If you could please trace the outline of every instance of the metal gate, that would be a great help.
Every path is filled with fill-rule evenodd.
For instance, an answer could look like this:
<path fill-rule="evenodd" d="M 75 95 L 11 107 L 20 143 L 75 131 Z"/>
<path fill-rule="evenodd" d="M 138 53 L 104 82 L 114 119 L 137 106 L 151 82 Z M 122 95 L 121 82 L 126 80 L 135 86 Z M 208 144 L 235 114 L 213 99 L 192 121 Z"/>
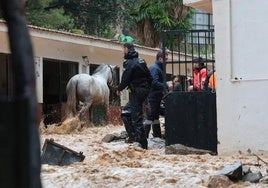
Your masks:
<path fill-rule="evenodd" d="M 188 92 L 187 89 L 190 85 L 189 80 L 194 77 L 193 70 L 193 59 L 201 57 L 204 61 L 204 64 L 207 69 L 207 72 L 215 72 L 214 47 L 214 30 L 174 30 L 172 31 L 164 31 L 162 34 L 162 43 L 163 51 L 168 53 L 169 59 L 168 61 L 164 62 L 164 70 L 166 74 L 166 81 L 168 81 L 172 75 L 180 75 L 181 81 L 182 91 L 172 91 L 168 92 L 165 98 L 165 114 L 166 136 L 166 145 L 181 144 L 186 146 L 193 147 L 200 149 L 207 149 L 217 154 L 217 134 L 216 101 L 216 89 L 207 90 L 209 89 L 204 87 L 204 90 L 198 91 Z M 209 79 L 208 74 L 206 79 Z"/>
<path fill-rule="evenodd" d="M 204 61 L 206 67 L 210 70 L 216 71 L 215 70 L 214 45 L 214 30 L 212 29 L 210 30 L 178 30 L 164 31 L 162 34 L 162 43 L 163 51 L 168 52 L 170 61 L 166 61 L 164 68 L 166 73 L 171 73 L 172 75 L 179 74 L 182 78 L 183 91 L 187 91 L 187 87 L 189 84 L 186 79 L 193 76 L 193 59 L 198 57 L 202 57 Z M 167 80 L 169 77 L 167 74 L 166 76 Z"/>

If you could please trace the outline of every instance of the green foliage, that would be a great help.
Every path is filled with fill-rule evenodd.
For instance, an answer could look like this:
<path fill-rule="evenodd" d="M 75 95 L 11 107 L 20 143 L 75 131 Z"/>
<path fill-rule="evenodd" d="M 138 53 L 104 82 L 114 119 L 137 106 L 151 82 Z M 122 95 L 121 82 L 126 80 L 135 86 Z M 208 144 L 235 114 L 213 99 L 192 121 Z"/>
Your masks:
<path fill-rule="evenodd" d="M 161 32 L 165 30 L 191 29 L 191 25 L 190 19 L 194 13 L 187 7 L 183 6 L 183 1 L 181 0 L 168 1 L 164 0 L 149 0 L 145 1 L 141 0 L 137 0 L 133 9 L 129 13 L 134 19 L 137 26 L 138 35 L 140 36 L 141 41 L 143 41 L 143 45 L 154 47 L 161 47 Z"/>
<path fill-rule="evenodd" d="M 102 37 L 111 39 L 116 35 L 116 31 L 113 25 L 111 23 L 110 26 L 109 24 L 107 28 L 106 26 L 103 31 L 102 31 L 100 36 Z"/>
<path fill-rule="evenodd" d="M 27 20 L 29 24 L 49 28 L 74 32 L 78 30 L 86 34 L 100 37 L 111 38 L 111 39 L 119 32 L 134 37 L 136 43 L 141 40 L 140 44 L 153 47 L 158 46 L 162 30 L 187 29 L 191 28 L 190 20 L 191 16 L 191 11 L 183 6 L 182 0 L 175 0 L 171 1 L 163 0 L 135 0 L 137 1 L 129 0 L 57 0 L 27 0 Z M 153 41 L 152 43 L 148 43 L 149 40 Z"/>
<path fill-rule="evenodd" d="M 64 9 L 61 7 L 56 8 L 52 9 L 47 9 L 45 8 L 50 6 L 51 0 L 31 0 L 27 2 L 27 12 L 26 17 L 28 24 L 30 24 L 34 25 L 51 29 L 63 30 L 68 31 L 73 28 L 74 28 L 74 21 L 71 17 L 71 16 L 66 15 Z"/>
<path fill-rule="evenodd" d="M 144 1 L 140 0 L 136 5 L 133 10 L 130 11 L 130 13 L 134 18 L 137 24 L 138 23 L 142 22 L 146 19 L 151 19 L 153 23 L 154 29 L 159 32 L 163 31 L 163 30 L 186 29 L 190 29 L 191 27 L 190 19 L 192 15 L 192 12 L 187 12 L 189 11 L 185 9 L 187 8 L 183 8 L 183 1 L 181 0 L 168 1 L 164 0 L 150 0 Z"/>
<path fill-rule="evenodd" d="M 81 1 L 75 0 L 71 1 L 71 0 L 68 1 L 60 0 L 55 1 L 56 4 L 59 4 L 64 7 L 65 12 L 72 16 L 72 17 L 74 21 L 74 27 L 78 29 L 83 30 L 85 34 L 87 34 L 99 36 L 108 36 L 110 35 L 106 33 L 112 32 L 111 26 L 112 20 L 114 16 L 111 14 L 109 15 L 110 11 L 111 13 L 113 9 L 112 3 L 111 1 L 105 2 L 107 1 L 98 1 L 94 0 L 90 1 L 85 0 Z"/>

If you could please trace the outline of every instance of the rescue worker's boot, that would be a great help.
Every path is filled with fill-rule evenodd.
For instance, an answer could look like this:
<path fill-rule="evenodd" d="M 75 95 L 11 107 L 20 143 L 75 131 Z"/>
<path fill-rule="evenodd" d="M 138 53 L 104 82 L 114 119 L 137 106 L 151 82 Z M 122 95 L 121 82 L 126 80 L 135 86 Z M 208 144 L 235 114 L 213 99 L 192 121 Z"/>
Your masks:
<path fill-rule="evenodd" d="M 136 140 L 139 144 L 140 142 L 141 147 L 144 149 L 148 149 L 148 143 L 147 138 L 146 138 L 143 124 L 139 124 L 135 126 L 135 142 Z"/>
<path fill-rule="evenodd" d="M 127 143 L 131 143 L 135 141 L 134 136 L 134 131 L 131 118 L 131 114 L 129 113 L 123 113 L 122 111 L 121 116 L 122 120 L 124 123 L 125 129 L 128 135 L 128 136 L 125 141 Z"/>
<path fill-rule="evenodd" d="M 153 137 L 157 137 L 162 138 L 161 131 L 160 123 L 159 120 L 155 120 L 152 125 L 153 135 Z"/>
<path fill-rule="evenodd" d="M 150 133 L 152 121 L 148 120 L 145 120 L 144 123 L 144 130 L 146 138 L 149 138 L 149 133 Z"/>

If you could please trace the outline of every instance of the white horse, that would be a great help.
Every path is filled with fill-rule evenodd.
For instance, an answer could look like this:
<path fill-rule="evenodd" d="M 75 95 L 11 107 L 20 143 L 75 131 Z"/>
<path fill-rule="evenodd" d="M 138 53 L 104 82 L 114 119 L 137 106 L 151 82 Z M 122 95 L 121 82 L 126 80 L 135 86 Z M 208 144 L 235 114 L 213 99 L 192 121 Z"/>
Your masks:
<path fill-rule="evenodd" d="M 70 118 L 79 115 L 80 120 L 85 120 L 85 114 L 88 109 L 91 109 L 91 105 L 104 105 L 106 112 L 109 105 L 109 97 L 110 93 L 109 86 L 113 85 L 113 80 L 115 77 L 116 72 L 115 69 L 119 67 L 115 66 L 109 65 L 104 64 L 100 64 L 92 75 L 84 74 L 78 74 L 73 76 L 68 82 L 66 87 L 67 99 L 67 118 Z M 78 107 L 81 101 L 83 105 L 81 109 L 78 113 Z"/>

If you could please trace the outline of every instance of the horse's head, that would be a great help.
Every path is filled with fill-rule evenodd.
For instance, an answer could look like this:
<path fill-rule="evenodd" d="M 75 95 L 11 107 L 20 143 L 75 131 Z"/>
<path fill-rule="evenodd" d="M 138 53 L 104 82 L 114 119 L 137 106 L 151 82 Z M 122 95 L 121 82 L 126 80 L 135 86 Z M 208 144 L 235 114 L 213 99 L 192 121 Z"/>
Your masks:
<path fill-rule="evenodd" d="M 116 71 L 119 67 L 116 65 L 101 64 L 101 65 L 97 67 L 98 68 L 94 71 L 93 75 L 103 77 L 101 78 L 105 78 L 109 87 L 114 87 L 113 85 L 115 81 L 116 77 L 117 71 Z"/>
<path fill-rule="evenodd" d="M 113 87 L 113 83 L 114 84 L 117 72 L 116 70 L 119 68 L 118 65 L 108 65 L 108 66 L 110 69 L 110 74 L 108 78 L 107 82 L 110 87 Z"/>

